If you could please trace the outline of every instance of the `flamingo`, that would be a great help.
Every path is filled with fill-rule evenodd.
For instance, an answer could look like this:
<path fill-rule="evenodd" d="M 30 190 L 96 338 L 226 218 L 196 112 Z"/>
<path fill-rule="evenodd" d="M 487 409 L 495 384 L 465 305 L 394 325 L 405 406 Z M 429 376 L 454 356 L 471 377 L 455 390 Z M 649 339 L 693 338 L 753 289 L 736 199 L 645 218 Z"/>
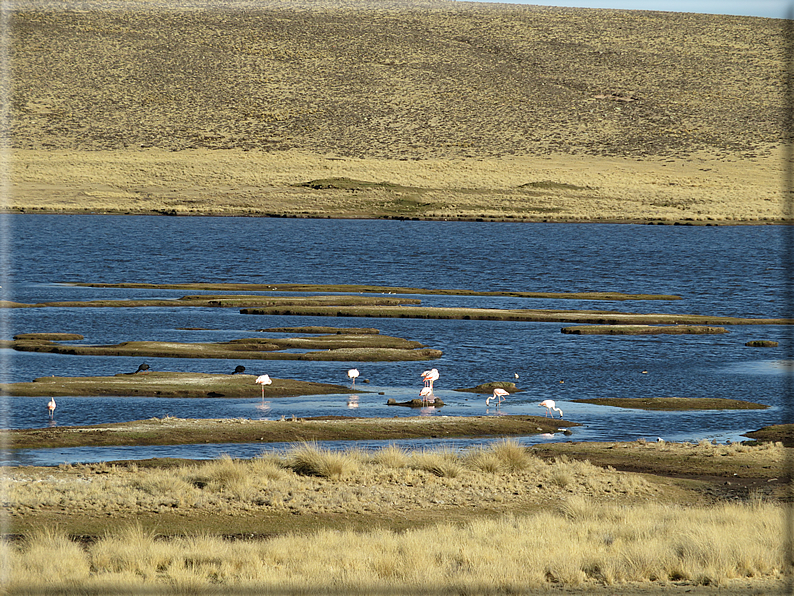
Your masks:
<path fill-rule="evenodd" d="M 432 387 L 426 385 L 420 392 L 420 396 L 422 397 L 422 401 L 423 405 L 431 402 L 430 398 L 433 394 L 432 391 Z M 434 396 L 432 401 L 436 401 L 435 400 Z"/>
<path fill-rule="evenodd" d="M 559 412 L 561 420 L 564 414 L 561 409 L 557 407 L 554 401 L 549 399 L 542 401 L 538 406 L 546 408 L 546 415 L 551 414 L 551 417 L 554 418 L 554 413 L 553 415 L 552 410 Z"/>
<path fill-rule="evenodd" d="M 434 368 L 423 372 L 421 376 L 422 376 L 426 387 L 429 387 L 432 391 L 434 381 L 439 379 L 439 371 Z"/>
<path fill-rule="evenodd" d="M 51 398 L 47 405 L 49 416 L 52 419 L 54 416 L 54 411 L 56 407 L 56 403 L 53 396 Z"/>
<path fill-rule="evenodd" d="M 347 371 L 347 375 L 351 380 L 352 378 L 352 384 L 354 387 L 356 378 L 358 377 L 360 373 L 357 369 L 353 368 L 354 369 L 350 369 Z"/>
<path fill-rule="evenodd" d="M 493 394 L 486 399 L 486 406 L 489 406 L 492 399 L 497 400 L 497 408 L 505 398 L 505 397 L 509 395 L 507 391 L 501 388 L 495 388 Z"/>
<path fill-rule="evenodd" d="M 262 386 L 262 399 L 264 402 L 265 390 L 265 385 L 269 385 L 273 383 L 269 376 L 266 374 L 258 377 L 255 382 Z"/>

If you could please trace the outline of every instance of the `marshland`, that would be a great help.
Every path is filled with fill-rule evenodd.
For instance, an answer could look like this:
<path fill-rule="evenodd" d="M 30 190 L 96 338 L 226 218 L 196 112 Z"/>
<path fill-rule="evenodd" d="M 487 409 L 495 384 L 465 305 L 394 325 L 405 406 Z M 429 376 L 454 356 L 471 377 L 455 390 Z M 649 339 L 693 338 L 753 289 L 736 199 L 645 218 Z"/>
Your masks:
<path fill-rule="evenodd" d="M 3 204 L 0 352 L 4 593 L 162 593 L 495 594 L 516 593 L 679 594 L 787 593 L 791 436 L 785 412 L 792 323 L 785 297 L 782 113 L 783 29 L 775 19 L 449 2 L 267 2 L 161 4 L 126 0 L 108 3 L 16 3 L 8 13 L 14 85 L 10 87 L 9 180 Z M 391 407 L 419 398 L 423 370 L 439 370 L 433 390 L 439 406 Z M 484 401 L 497 385 L 510 393 L 498 407 Z M 539 402 L 550 399 L 564 412 L 552 419 Z"/>

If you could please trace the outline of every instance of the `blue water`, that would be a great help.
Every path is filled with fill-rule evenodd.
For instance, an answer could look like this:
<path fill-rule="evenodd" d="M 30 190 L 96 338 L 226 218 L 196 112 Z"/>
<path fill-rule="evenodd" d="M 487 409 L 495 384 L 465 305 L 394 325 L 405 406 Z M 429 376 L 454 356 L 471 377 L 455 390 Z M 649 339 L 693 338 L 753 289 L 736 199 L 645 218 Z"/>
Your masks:
<path fill-rule="evenodd" d="M 0 427 L 17 428 L 94 424 L 169 416 L 188 418 L 270 418 L 331 414 L 365 416 L 543 414 L 539 401 L 554 398 L 574 425 L 572 437 L 528 437 L 524 440 L 628 440 L 640 438 L 741 440 L 742 433 L 782 421 L 791 328 L 776 326 L 736 326 L 717 336 L 574 336 L 560 333 L 561 323 L 542 323 L 257 316 L 240 314 L 236 309 L 162 307 L 158 308 L 39 308 L 3 310 L 2 340 L 23 332 L 71 332 L 83 334 L 88 344 L 141 340 L 204 342 L 266 335 L 255 331 L 266 327 L 316 325 L 380 328 L 381 333 L 419 341 L 445 353 L 439 361 L 403 363 L 319 362 L 147 358 L 153 370 L 229 372 L 242 363 L 249 373 L 349 385 L 344 371 L 355 365 L 362 372 L 355 390 L 337 395 L 268 400 L 268 409 L 261 408 L 258 385 L 252 388 L 252 400 L 61 397 L 53 423 L 47 417 L 44 398 L 2 398 Z M 186 291 L 76 288 L 64 282 L 199 282 L 353 284 L 418 287 L 561 292 L 604 291 L 679 295 L 682 300 L 617 302 L 456 296 L 418 296 L 426 306 L 583 309 L 763 317 L 785 317 L 783 250 L 786 228 L 779 226 L 696 227 L 587 224 L 541 224 L 248 218 L 57 215 L 7 215 L 3 221 L 11 261 L 2 283 L 2 299 L 28 303 L 109 298 L 180 298 Z M 141 359 L 34 354 L 0 350 L 3 382 L 29 381 L 37 377 L 105 375 L 135 371 Z M 662 396 L 741 398 L 771 406 L 768 410 L 685 413 L 648 412 L 575 404 L 573 398 Z M 5 453 L 5 463 L 52 463 L 117 459 L 117 450 L 90 449 Z M 435 390 L 447 406 L 421 411 L 385 406 L 387 398 L 412 399 L 422 386 L 419 373 L 432 365 L 441 371 Z M 453 390 L 489 381 L 516 379 L 522 391 L 511 395 L 498 411 L 486 408 L 483 397 Z M 159 456 L 201 456 L 193 447 L 126 447 L 123 459 Z M 743 345 L 751 339 L 779 340 L 779 348 L 755 349 Z M 240 457 L 263 446 L 225 446 L 224 452 Z M 349 408 L 350 395 L 358 395 L 358 408 Z"/>

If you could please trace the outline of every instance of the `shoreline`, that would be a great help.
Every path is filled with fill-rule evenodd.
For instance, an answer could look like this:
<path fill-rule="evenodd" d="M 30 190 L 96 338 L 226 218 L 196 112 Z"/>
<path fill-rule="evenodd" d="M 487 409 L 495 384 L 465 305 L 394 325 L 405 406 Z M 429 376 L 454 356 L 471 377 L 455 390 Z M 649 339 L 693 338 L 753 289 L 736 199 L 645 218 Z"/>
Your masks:
<path fill-rule="evenodd" d="M 568 224 L 643 225 L 707 227 L 749 226 L 775 226 L 790 225 L 793 220 L 784 218 L 763 220 L 733 221 L 726 220 L 720 221 L 668 220 L 670 221 L 629 219 L 586 219 L 556 220 L 523 218 L 519 220 L 510 218 L 444 218 L 420 217 L 402 218 L 391 216 L 311 216 L 294 214 L 286 215 L 260 214 L 231 214 L 220 212 L 192 213 L 188 214 L 178 213 L 165 213 L 158 211 L 145 211 L 132 213 L 124 210 L 113 211 L 81 210 L 43 210 L 34 207 L 31 211 L 25 208 L 13 209 L 0 209 L 0 215 L 88 215 L 111 216 L 147 216 L 170 217 L 238 217 L 288 219 L 397 221 L 398 222 L 424 221 L 483 223 L 514 223 L 567 225 Z"/>

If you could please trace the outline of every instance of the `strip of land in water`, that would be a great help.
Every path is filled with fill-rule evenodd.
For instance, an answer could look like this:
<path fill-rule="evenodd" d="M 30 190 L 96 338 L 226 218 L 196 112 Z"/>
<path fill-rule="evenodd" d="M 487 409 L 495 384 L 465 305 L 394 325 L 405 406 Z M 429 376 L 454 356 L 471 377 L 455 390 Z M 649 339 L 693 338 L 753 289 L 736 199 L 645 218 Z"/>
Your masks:
<path fill-rule="evenodd" d="M 464 289 L 437 289 L 351 284 L 283 284 L 207 283 L 203 282 L 171 284 L 127 283 L 89 283 L 65 282 L 69 285 L 84 287 L 110 288 L 153 289 L 165 289 L 202 291 L 246 291 L 269 292 L 358 293 L 476 296 L 496 296 L 549 299 L 602 300 L 616 301 L 629 300 L 680 300 L 681 296 L 653 294 L 629 294 L 618 292 L 539 292 L 506 290 L 494 291 L 476 291 Z M 408 299 L 398 301 L 403 304 L 409 303 Z M 208 297 L 190 297 L 195 299 Z M 222 298 L 234 298 L 228 296 Z"/>
<path fill-rule="evenodd" d="M 562 428 L 581 426 L 574 422 L 537 416 L 504 416 L 449 417 L 443 416 L 387 418 L 325 417 L 273 420 L 223 419 L 182 419 L 169 417 L 129 422 L 77 427 L 59 427 L 39 429 L 0 430 L 0 437 L 10 449 L 30 449 L 85 446 L 166 445 L 218 443 L 293 443 L 305 441 L 370 440 L 388 441 L 400 439 L 521 436 L 557 432 Z"/>
<path fill-rule="evenodd" d="M 331 335 L 306 338 L 247 338 L 211 343 L 164 342 L 158 341 L 131 341 L 110 345 L 65 344 L 45 339 L 19 339 L 16 335 L 13 341 L 0 341 L 0 346 L 24 352 L 50 353 L 72 355 L 132 356 L 144 358 L 155 357 L 254 360 L 352 361 L 366 362 L 383 361 L 420 361 L 436 359 L 442 356 L 442 350 L 429 348 L 419 342 L 377 334 L 335 334 Z"/>
<path fill-rule="evenodd" d="M 671 397 L 661 397 L 659 398 L 598 398 L 576 399 L 571 401 L 582 403 L 636 409 L 666 411 L 713 410 L 731 410 L 768 409 L 767 405 L 741 400 L 722 398 L 693 398 Z"/>
<path fill-rule="evenodd" d="M 236 398 L 261 397 L 262 387 L 255 382 L 257 376 L 249 374 L 220 374 L 153 371 L 121 373 L 114 376 L 90 377 L 40 377 L 31 382 L 5 383 L 0 385 L 0 394 L 20 396 L 129 396 L 152 397 L 221 397 Z M 344 393 L 349 393 L 350 388 L 342 385 L 274 378 L 264 389 L 268 398 Z"/>

